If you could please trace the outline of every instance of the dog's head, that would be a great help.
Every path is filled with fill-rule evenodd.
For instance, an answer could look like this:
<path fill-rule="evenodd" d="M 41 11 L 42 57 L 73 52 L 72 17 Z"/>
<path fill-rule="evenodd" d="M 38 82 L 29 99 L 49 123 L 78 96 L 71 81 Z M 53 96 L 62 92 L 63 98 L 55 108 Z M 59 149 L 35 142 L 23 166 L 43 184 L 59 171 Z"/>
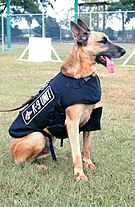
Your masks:
<path fill-rule="evenodd" d="M 125 49 L 111 42 L 106 34 L 102 32 L 96 32 L 90 31 L 89 27 L 81 20 L 79 18 L 77 24 L 71 21 L 70 25 L 72 34 L 77 42 L 77 44 L 82 46 L 83 50 L 92 57 L 94 57 L 95 62 L 99 63 L 103 65 L 107 68 L 109 72 L 114 72 L 114 64 L 112 60 L 112 58 L 118 58 L 122 56 L 126 53 Z"/>

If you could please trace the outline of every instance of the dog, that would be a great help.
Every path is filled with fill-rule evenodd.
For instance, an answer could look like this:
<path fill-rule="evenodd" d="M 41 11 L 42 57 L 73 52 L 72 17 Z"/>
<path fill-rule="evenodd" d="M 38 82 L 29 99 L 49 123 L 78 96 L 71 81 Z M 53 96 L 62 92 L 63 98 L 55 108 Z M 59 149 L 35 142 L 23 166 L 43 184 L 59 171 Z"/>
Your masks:
<path fill-rule="evenodd" d="M 75 43 L 72 48 L 69 54 L 63 63 L 59 74 L 38 92 L 35 99 L 24 109 L 19 114 L 10 127 L 9 132 L 12 137 L 10 145 L 11 153 L 16 163 L 22 163 L 28 160 L 39 157 L 43 155 L 47 155 L 49 152 L 49 144 L 48 137 L 50 136 L 53 143 L 56 138 L 64 138 L 68 137 L 70 142 L 73 161 L 74 175 L 77 181 L 87 179 L 87 178 L 83 170 L 83 163 L 89 169 L 94 169 L 95 167 L 90 158 L 91 145 L 92 137 L 91 132 L 100 129 L 100 120 L 102 112 L 101 107 L 95 108 L 96 103 L 100 101 L 101 95 L 100 81 L 96 73 L 96 63 L 101 64 L 107 68 L 109 72 L 114 73 L 114 64 L 111 58 L 119 58 L 126 53 L 125 49 L 111 42 L 106 34 L 102 32 L 97 32 L 91 31 L 87 25 L 79 18 L 77 24 L 71 21 L 70 24 L 71 31 L 75 39 Z M 79 138 L 79 132 L 83 130 L 83 159 L 81 158 L 81 154 Z M 47 109 L 49 111 L 49 115 L 44 113 Z"/>

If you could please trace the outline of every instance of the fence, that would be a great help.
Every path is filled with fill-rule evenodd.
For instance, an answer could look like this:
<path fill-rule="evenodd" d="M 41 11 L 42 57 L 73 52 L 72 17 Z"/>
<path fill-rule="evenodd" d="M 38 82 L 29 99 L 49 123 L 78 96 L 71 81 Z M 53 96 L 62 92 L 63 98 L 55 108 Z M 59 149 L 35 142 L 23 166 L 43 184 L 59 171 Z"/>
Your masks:
<path fill-rule="evenodd" d="M 112 11 L 110 12 L 96 12 L 80 13 L 80 18 L 85 20 L 85 22 L 89 25 L 92 30 L 98 31 L 102 31 L 106 33 L 110 38 L 112 40 L 124 42 L 134 42 L 135 40 L 135 11 Z"/>
<path fill-rule="evenodd" d="M 11 16 L 10 14 L 11 43 L 27 43 L 30 36 L 41 37 L 51 37 L 53 41 L 65 42 L 73 41 L 72 35 L 69 29 L 69 21 L 74 19 L 64 19 L 58 23 L 56 19 L 50 16 L 46 16 L 42 14 L 12 14 Z M 79 17 L 83 20 L 89 25 L 92 30 L 100 31 L 104 31 L 112 40 L 118 41 L 131 42 L 135 42 L 135 11 L 112 11 L 110 12 L 80 12 Z M 0 42 L 2 43 L 2 47 L 4 50 L 4 46 L 7 42 L 7 15 L 2 15 L 0 18 Z"/>

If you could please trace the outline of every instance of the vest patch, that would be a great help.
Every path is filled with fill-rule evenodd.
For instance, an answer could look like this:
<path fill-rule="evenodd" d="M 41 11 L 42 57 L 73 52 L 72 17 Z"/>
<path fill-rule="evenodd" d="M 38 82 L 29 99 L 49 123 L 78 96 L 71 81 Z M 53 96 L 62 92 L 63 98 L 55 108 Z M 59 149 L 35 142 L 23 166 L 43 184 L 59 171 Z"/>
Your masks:
<path fill-rule="evenodd" d="M 35 101 L 31 103 L 33 104 L 30 104 L 27 108 L 22 111 L 22 117 L 26 125 L 27 125 L 42 111 L 54 98 L 55 97 L 50 86 L 48 86 L 38 97 L 38 98 L 34 100 Z"/>

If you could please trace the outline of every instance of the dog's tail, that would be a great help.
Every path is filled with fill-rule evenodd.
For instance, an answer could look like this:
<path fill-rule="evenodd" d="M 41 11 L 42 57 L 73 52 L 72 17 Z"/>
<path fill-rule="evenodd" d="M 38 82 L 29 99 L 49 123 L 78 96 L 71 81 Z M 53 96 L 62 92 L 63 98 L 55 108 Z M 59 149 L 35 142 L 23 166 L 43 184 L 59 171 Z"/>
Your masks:
<path fill-rule="evenodd" d="M 24 107 L 29 104 L 30 104 L 35 100 L 37 96 L 35 95 L 36 96 L 32 96 L 18 107 L 12 109 L 8 109 L 0 110 L 0 112 L 10 112 L 18 110 Z"/>

